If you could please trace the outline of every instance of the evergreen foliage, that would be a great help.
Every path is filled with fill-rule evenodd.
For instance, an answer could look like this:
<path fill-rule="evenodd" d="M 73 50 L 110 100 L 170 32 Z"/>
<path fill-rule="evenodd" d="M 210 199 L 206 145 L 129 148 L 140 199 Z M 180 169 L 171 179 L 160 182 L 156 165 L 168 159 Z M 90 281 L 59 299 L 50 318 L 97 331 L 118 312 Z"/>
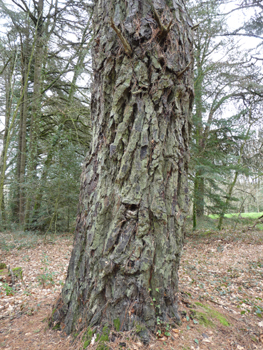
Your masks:
<path fill-rule="evenodd" d="M 3 125 L 0 129 L 0 229 L 15 227 L 43 232 L 73 230 L 77 208 L 81 167 L 90 144 L 90 89 L 91 73 L 90 50 L 92 43 L 91 20 L 93 5 L 82 0 L 77 2 L 71 1 L 49 3 L 43 0 L 33 2 L 0 0 L 0 18 L 3 28 L 0 39 L 0 114 Z M 243 0 L 237 5 L 231 0 L 226 3 L 234 4 L 228 12 L 221 1 L 197 1 L 187 1 L 188 11 L 196 25 L 194 44 L 195 66 L 195 96 L 192 133 L 190 176 L 193 225 L 195 229 L 205 214 L 219 214 L 222 219 L 226 212 L 248 210 L 263 210 L 260 199 L 262 173 L 261 166 L 262 128 L 260 121 L 263 93 L 261 64 L 262 28 L 262 6 L 259 1 Z M 231 15 L 248 8 L 251 14 L 231 32 L 227 24 Z M 240 48 L 236 39 L 244 36 L 258 38 L 258 47 L 246 52 Z"/>
<path fill-rule="evenodd" d="M 249 174 L 249 170 L 244 161 L 243 153 L 245 145 L 253 133 L 251 128 L 255 121 L 250 118 L 252 104 L 246 101 L 252 97 L 248 87 L 257 80 L 260 71 L 251 64 L 247 54 L 240 51 L 236 42 L 231 38 L 219 35 L 227 31 L 226 20 L 224 16 L 219 16 L 220 7 L 218 2 L 208 1 L 201 7 L 199 2 L 193 2 L 190 10 L 195 22 L 200 23 L 196 31 L 195 50 L 195 100 L 193 118 L 192 155 L 192 165 L 190 177 L 193 185 L 193 229 L 197 227 L 198 222 L 205 213 L 220 213 L 222 217 L 227 210 L 231 210 L 237 199 L 233 195 L 233 188 L 239 174 Z"/>
<path fill-rule="evenodd" d="M 42 231 L 73 230 L 77 206 L 81 165 L 88 149 L 90 140 L 89 83 L 90 66 L 89 61 L 90 39 L 90 11 L 81 0 L 76 7 L 72 2 L 52 4 L 42 0 L 30 4 L 13 1 L 13 6 L 4 1 L 0 1 L 0 15 L 5 21 L 6 30 L 1 39 L 2 48 L 0 57 L 2 97 L 2 113 L 5 117 L 5 127 L 3 133 L 3 146 L 1 160 L 1 181 L 0 191 L 1 215 L 1 228 L 7 228 L 13 223 L 25 229 Z"/>

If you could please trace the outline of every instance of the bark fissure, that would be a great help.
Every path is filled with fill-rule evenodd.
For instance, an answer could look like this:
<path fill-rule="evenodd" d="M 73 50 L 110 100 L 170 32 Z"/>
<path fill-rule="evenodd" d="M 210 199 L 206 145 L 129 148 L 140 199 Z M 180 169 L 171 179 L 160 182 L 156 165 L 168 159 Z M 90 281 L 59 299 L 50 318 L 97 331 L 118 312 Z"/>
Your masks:
<path fill-rule="evenodd" d="M 165 37 L 160 38 L 155 16 L 148 2 L 117 0 L 114 6 L 105 0 L 99 0 L 94 9 L 94 35 L 93 58 L 94 78 L 91 110 L 93 126 L 93 142 L 82 173 L 79 212 L 76 228 L 75 241 L 66 282 L 51 321 L 64 324 L 67 334 L 79 327 L 108 323 L 113 326 L 113 320 L 119 319 L 122 331 L 130 329 L 138 323 L 144 323 L 148 329 L 155 330 L 157 314 L 163 321 L 179 319 L 176 296 L 178 281 L 177 275 L 183 242 L 183 228 L 188 209 L 187 176 L 190 113 L 193 96 L 192 64 L 181 74 L 179 80 L 176 72 L 181 72 L 192 60 L 191 32 L 183 12 L 175 16 L 164 0 L 153 1 L 153 6 L 166 29 Z M 127 54 L 119 42 L 119 36 L 111 25 L 114 21 L 132 50 Z M 81 303 L 76 302 L 81 294 Z M 180 0 L 174 0 L 180 6 Z M 77 318 L 81 319 L 80 323 L 76 322 Z"/>

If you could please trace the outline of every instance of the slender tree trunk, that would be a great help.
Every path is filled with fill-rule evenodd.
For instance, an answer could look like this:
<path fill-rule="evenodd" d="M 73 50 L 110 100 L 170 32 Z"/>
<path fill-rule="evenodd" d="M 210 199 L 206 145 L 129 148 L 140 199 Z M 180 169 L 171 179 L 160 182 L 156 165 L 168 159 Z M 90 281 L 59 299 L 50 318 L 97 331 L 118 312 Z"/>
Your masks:
<path fill-rule="evenodd" d="M 28 161 L 28 179 L 27 181 L 30 186 L 31 190 L 28 192 L 26 200 L 25 217 L 25 225 L 28 225 L 30 219 L 30 208 L 32 205 L 32 201 L 34 202 L 34 196 L 37 186 L 36 171 L 38 159 L 38 144 L 39 126 L 41 115 L 41 101 L 42 95 L 41 91 L 42 85 L 42 70 L 44 54 L 44 50 L 45 44 L 43 35 L 44 33 L 43 10 L 43 0 L 39 0 L 36 7 L 37 13 L 37 18 L 35 18 L 36 24 L 36 42 L 34 56 L 34 84 L 32 100 L 32 106 L 30 126 L 29 154 Z"/>
<path fill-rule="evenodd" d="M 195 188 L 194 193 L 194 200 L 196 208 L 196 214 L 198 218 L 202 217 L 204 214 L 204 178 L 202 177 L 203 173 L 201 170 L 197 170 L 199 171 L 196 171 L 194 183 Z"/>
<path fill-rule="evenodd" d="M 82 172 L 80 202 L 74 244 L 66 281 L 62 293 L 57 301 L 52 314 L 50 325 L 59 323 L 68 334 L 78 327 L 108 324 L 112 326 L 117 319 L 121 330 L 131 329 L 137 323 L 143 323 L 149 330 L 154 330 L 158 316 L 162 321 L 179 320 L 176 295 L 178 287 L 178 271 L 184 237 L 184 223 L 188 210 L 188 191 L 187 176 L 189 153 L 190 112 L 193 100 L 192 61 L 192 34 L 182 0 L 173 0 L 174 8 L 169 7 L 164 0 L 154 0 L 151 7 L 151 2 L 138 0 L 121 0 L 115 1 L 101 0 L 96 2 L 93 20 L 94 29 L 93 64 L 94 75 L 91 108 L 93 128 L 93 141 Z"/>
<path fill-rule="evenodd" d="M 197 175 L 199 176 L 198 183 L 197 201 L 196 211 L 197 213 L 197 217 L 199 217 L 200 218 L 204 216 L 204 178 L 200 176 L 202 176 L 202 172 L 199 172 L 201 173 Z"/>
<path fill-rule="evenodd" d="M 0 210 L 1 214 L 2 214 L 2 218 L 0 217 L 5 226 L 6 220 L 6 216 L 4 202 L 4 187 L 5 177 L 4 158 L 5 151 L 7 142 L 7 138 L 10 121 L 11 96 L 12 94 L 11 90 L 12 88 L 12 82 L 11 84 L 12 75 L 7 74 L 5 85 L 6 89 L 6 97 L 5 122 L 5 126 L 3 138 L 3 149 L 1 154 L 0 163 L 0 172 L 1 178 L 3 182 L 3 186 L 1 186 L 1 191 L 2 191 L 1 195 L 2 199 Z"/>
<path fill-rule="evenodd" d="M 19 221 L 22 226 L 24 224 L 25 208 L 25 179 L 26 157 L 26 125 L 28 113 L 27 106 L 27 89 L 25 92 L 24 100 L 21 109 L 22 109 L 21 122 L 21 146 L 20 150 L 21 154 L 20 161 L 19 185 L 20 189 L 19 194 Z"/>
<path fill-rule="evenodd" d="M 195 113 L 194 117 L 195 131 L 195 137 L 194 135 L 196 150 L 196 157 L 199 158 L 202 153 L 205 143 L 205 136 L 203 128 L 203 103 L 202 98 L 203 96 L 202 89 L 204 74 L 200 60 L 201 54 L 200 49 L 198 46 L 196 49 L 196 56 L 197 76 L 195 80 Z M 193 229 L 196 229 L 198 219 L 204 215 L 204 193 L 205 189 L 204 178 L 202 177 L 203 173 L 202 169 L 198 168 L 198 161 L 197 164 L 197 168 L 195 174 L 194 184 L 193 201 Z"/>
<path fill-rule="evenodd" d="M 74 67 L 74 72 L 69 93 L 68 101 L 70 105 L 71 104 L 73 100 L 75 92 L 76 92 L 76 86 L 77 80 L 80 75 L 81 74 L 83 69 L 84 61 L 86 57 L 90 51 L 90 44 L 85 42 L 88 30 L 90 29 L 90 24 L 88 23 L 85 28 L 84 33 L 83 31 L 81 43 L 78 54 L 78 59 Z"/>
<path fill-rule="evenodd" d="M 19 142 L 17 168 L 17 174 L 19 186 L 19 194 L 18 198 L 19 202 L 19 220 L 20 226 L 24 224 L 25 199 L 25 190 L 24 185 L 25 179 L 26 157 L 26 127 L 28 116 L 28 105 L 27 101 L 28 99 L 27 88 L 27 84 L 28 64 L 30 55 L 29 46 L 29 40 L 28 36 L 29 34 L 27 31 L 27 36 L 24 43 L 22 43 L 22 39 L 21 37 L 22 67 L 22 71 L 21 73 L 22 77 L 21 92 L 21 96 L 23 93 L 23 101 L 20 107 L 20 119 Z"/>
<path fill-rule="evenodd" d="M 37 215 L 39 210 L 40 210 L 44 188 L 46 181 L 50 165 L 52 164 L 53 155 L 57 145 L 60 140 L 60 135 L 64 126 L 61 125 L 58 129 L 57 132 L 54 136 L 51 147 L 47 155 L 46 161 L 45 161 L 39 183 L 38 189 L 37 189 L 34 203 L 34 207 L 32 211 L 32 220 L 37 220 Z M 78 60 L 74 68 L 74 72 L 69 93 L 68 99 L 68 103 L 69 107 L 73 104 L 74 94 L 76 91 L 76 83 L 78 78 L 81 73 L 81 70 L 86 56 L 87 56 L 89 49 L 84 47 L 84 38 L 88 29 L 91 25 L 87 25 L 83 34 L 82 43 L 81 47 L 80 47 Z"/>
<path fill-rule="evenodd" d="M 62 127 L 63 126 L 59 127 L 56 134 L 54 135 L 51 146 L 48 152 L 46 159 L 44 163 L 43 168 L 39 182 L 39 184 L 35 197 L 34 206 L 32 210 L 32 214 L 31 216 L 33 221 L 37 219 L 41 205 L 43 195 L 47 178 L 50 166 L 52 163 L 54 153 L 56 149 L 57 145 L 60 140 L 60 135 L 62 131 Z"/>
<path fill-rule="evenodd" d="M 202 176 L 202 172 L 203 171 L 199 170 L 195 173 L 194 183 L 194 187 L 193 206 L 193 229 L 196 229 L 197 225 L 197 220 L 204 216 L 204 179 Z"/>
<path fill-rule="evenodd" d="M 3 137 L 3 147 L 0 159 L 0 184 L 1 182 L 0 191 L 0 199 L 1 197 L 0 204 L 0 218 L 5 225 L 6 221 L 6 217 L 4 201 L 4 185 L 5 181 L 6 163 L 6 149 L 8 146 L 8 136 L 10 124 L 11 113 L 12 97 L 13 90 L 12 82 L 15 63 L 15 56 L 9 62 L 9 67 L 6 68 L 5 77 L 5 127 Z"/>

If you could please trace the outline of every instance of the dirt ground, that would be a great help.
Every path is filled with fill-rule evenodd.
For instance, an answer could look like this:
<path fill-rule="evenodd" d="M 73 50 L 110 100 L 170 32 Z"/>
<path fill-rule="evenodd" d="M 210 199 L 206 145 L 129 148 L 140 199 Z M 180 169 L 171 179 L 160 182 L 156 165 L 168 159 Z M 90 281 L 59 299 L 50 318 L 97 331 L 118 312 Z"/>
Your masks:
<path fill-rule="evenodd" d="M 148 346 L 143 345 L 135 333 L 113 332 L 110 337 L 109 349 L 146 349 L 173 350 L 177 349 L 228 350 L 238 350 L 263 349 L 263 231 L 244 231 L 240 230 L 235 232 L 227 231 L 217 232 L 201 231 L 187 237 L 180 267 L 179 308 L 182 318 L 182 325 L 168 331 L 160 327 Z M 52 311 L 52 306 L 61 289 L 66 273 L 72 247 L 72 236 L 49 236 L 45 239 L 35 235 L 25 235 L 21 233 L 0 233 L 0 261 L 13 268 L 21 267 L 23 272 L 23 280 L 17 279 L 13 289 L 9 285 L 9 281 L 0 276 L 0 348 L 12 350 L 17 349 L 31 350 L 40 349 L 83 349 L 83 340 L 84 331 L 73 336 L 65 336 L 62 331 L 48 329 L 47 319 Z M 95 349 L 99 345 L 93 341 L 86 349 Z"/>

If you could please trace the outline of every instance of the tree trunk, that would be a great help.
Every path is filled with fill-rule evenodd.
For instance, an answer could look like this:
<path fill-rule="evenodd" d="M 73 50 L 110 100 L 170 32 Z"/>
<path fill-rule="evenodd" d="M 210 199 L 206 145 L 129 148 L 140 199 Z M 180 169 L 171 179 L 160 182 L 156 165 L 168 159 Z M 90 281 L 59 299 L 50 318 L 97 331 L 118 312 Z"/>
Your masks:
<path fill-rule="evenodd" d="M 16 58 L 15 57 L 16 53 L 13 53 L 14 57 L 11 58 L 9 62 L 9 66 L 10 67 L 6 66 L 6 72 L 4 73 L 5 85 L 5 125 L 3 137 L 3 146 L 0 158 L 0 219 L 2 222 L 2 227 L 5 227 L 6 221 L 6 217 L 4 201 L 4 187 L 6 172 L 6 159 L 7 149 L 9 145 L 8 135 L 10 126 L 11 112 L 12 101 L 13 89 L 12 82 L 15 65 Z"/>
<path fill-rule="evenodd" d="M 202 177 L 203 173 L 203 171 L 201 170 L 197 170 L 195 175 L 194 186 L 194 200 L 196 208 L 196 214 L 198 218 L 203 217 L 204 213 L 204 178 Z"/>
<path fill-rule="evenodd" d="M 204 216 L 204 179 L 202 176 L 202 172 L 201 170 L 197 170 L 195 174 L 194 183 L 194 189 L 193 194 L 194 192 L 193 201 L 193 229 L 195 230 L 197 226 L 197 221 Z"/>
<path fill-rule="evenodd" d="M 154 0 L 152 7 L 149 1 L 135 0 L 121 0 L 115 1 L 101 0 L 96 2 L 93 19 L 94 41 L 92 54 L 94 75 L 91 108 L 93 131 L 93 139 L 90 152 L 84 165 L 81 181 L 80 202 L 74 244 L 66 281 L 52 314 L 50 325 L 60 323 L 67 333 L 88 326 L 119 323 L 121 331 L 130 329 L 140 322 L 151 330 L 155 329 L 158 316 L 161 321 L 179 320 L 176 296 L 178 285 L 178 271 L 184 236 L 184 223 L 188 210 L 188 192 L 187 175 L 189 156 L 190 113 L 193 99 L 192 62 L 192 34 L 182 0 L 173 0 L 173 6 L 167 6 L 164 0 Z"/>
<path fill-rule="evenodd" d="M 2 183 L 3 181 L 3 186 L 0 187 L 1 191 L 1 195 L 2 200 L 0 203 L 0 218 L 3 224 L 4 227 L 6 223 L 6 216 L 4 202 L 4 191 L 5 173 L 4 160 L 6 147 L 7 147 L 6 143 L 7 139 L 9 126 L 10 122 L 11 102 L 12 90 L 12 74 L 13 72 L 10 68 L 10 74 L 9 72 L 6 74 L 5 81 L 5 126 L 3 136 L 3 146 L 0 158 L 0 176 Z"/>
<path fill-rule="evenodd" d="M 25 40 L 23 44 L 21 37 L 21 51 L 22 55 L 21 60 L 21 69 L 22 67 L 21 75 L 22 79 L 21 80 L 22 85 L 21 90 L 21 95 L 23 95 L 23 99 L 20 108 L 20 123 L 18 149 L 17 174 L 18 178 L 19 190 L 19 221 L 20 225 L 24 225 L 25 197 L 25 180 L 26 158 L 26 131 L 28 115 L 28 105 L 27 101 L 28 97 L 27 88 L 28 81 L 27 77 L 28 73 L 28 65 L 30 53 L 29 50 L 29 32 L 27 31 L 27 35 Z"/>
<path fill-rule="evenodd" d="M 30 135 L 29 145 L 28 168 L 28 172 L 27 181 L 30 185 L 30 189 L 27 194 L 26 202 L 25 207 L 25 226 L 27 229 L 29 223 L 32 218 L 30 214 L 30 208 L 34 202 L 35 194 L 37 187 L 37 177 L 38 151 L 39 126 L 41 118 L 41 107 L 42 95 L 41 91 L 42 85 L 42 69 L 44 56 L 45 38 L 43 37 L 44 31 L 43 8 L 44 3 L 42 2 L 45 0 L 39 0 L 35 6 L 37 13 L 37 17 L 35 18 L 36 34 L 36 41 L 34 55 L 34 83 L 31 108 Z"/>
<path fill-rule="evenodd" d="M 195 113 L 193 118 L 193 122 L 195 129 L 194 137 L 196 150 L 195 151 L 197 157 L 193 160 L 198 162 L 196 162 L 196 168 L 194 181 L 193 202 L 193 229 L 196 229 L 198 219 L 204 216 L 204 199 L 205 185 L 203 176 L 203 171 L 198 160 L 202 153 L 205 146 L 205 134 L 203 128 L 203 112 L 204 110 L 202 98 L 203 96 L 203 84 L 204 74 L 200 60 L 201 54 L 199 45 L 198 44 L 195 51 L 196 53 L 196 67 L 197 75 L 195 81 Z"/>

